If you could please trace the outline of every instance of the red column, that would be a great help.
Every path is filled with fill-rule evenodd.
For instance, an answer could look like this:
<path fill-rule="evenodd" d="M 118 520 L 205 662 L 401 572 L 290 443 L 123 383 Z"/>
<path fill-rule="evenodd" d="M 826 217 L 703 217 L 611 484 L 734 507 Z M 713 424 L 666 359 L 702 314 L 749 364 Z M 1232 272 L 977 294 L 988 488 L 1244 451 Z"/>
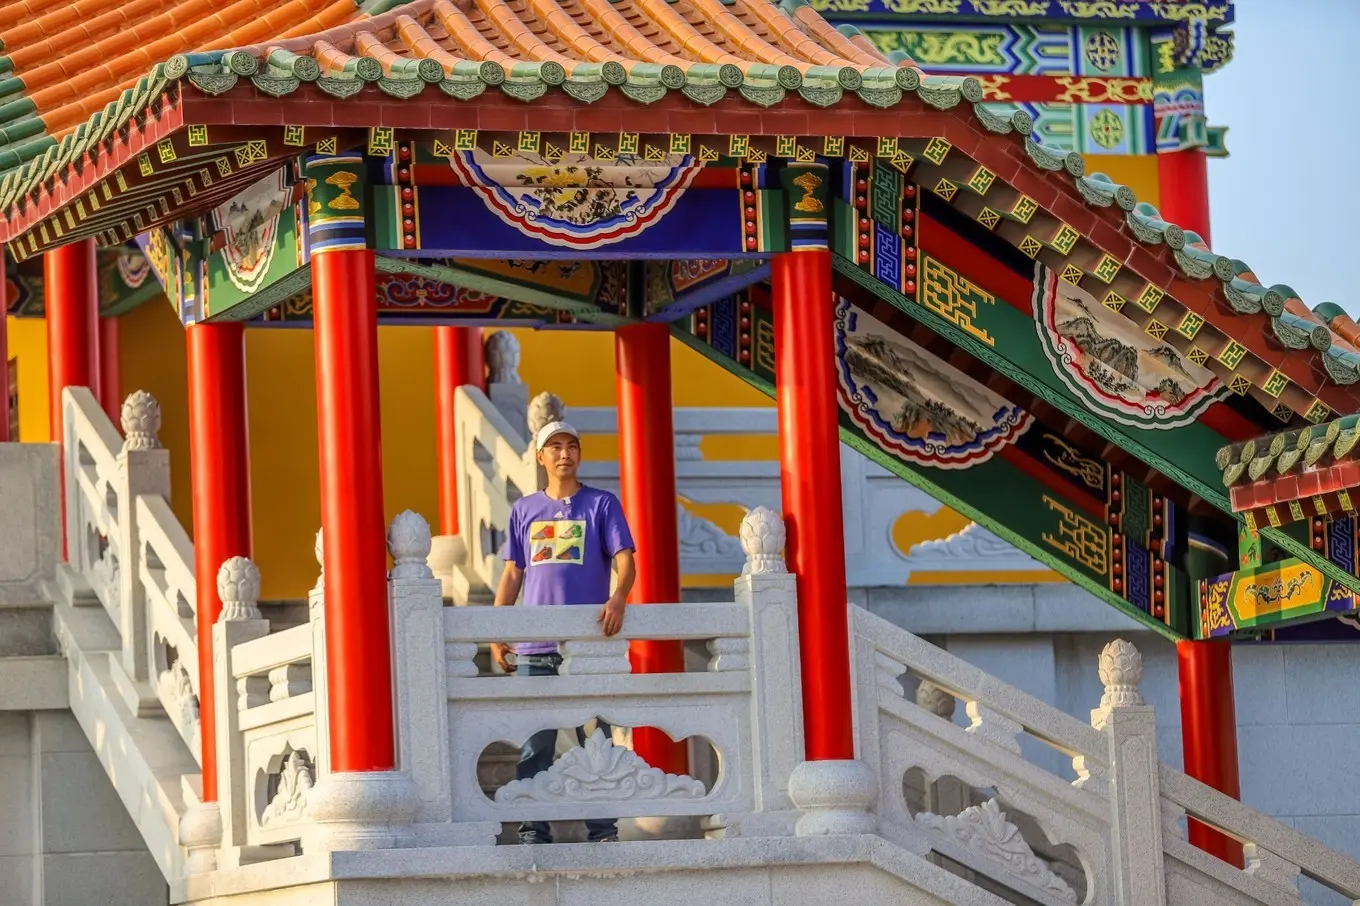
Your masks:
<path fill-rule="evenodd" d="M 615 353 L 621 500 L 636 546 L 637 577 L 629 599 L 630 604 L 673 603 L 680 599 L 674 448 L 671 390 L 670 334 L 667 325 L 647 323 L 615 331 Z M 633 728 L 634 750 L 649 764 L 672 774 L 688 772 L 687 748 L 655 728 Z M 683 646 L 677 641 L 633 641 L 630 653 L 635 673 L 671 673 L 684 671 Z"/>
<path fill-rule="evenodd" d="M 1225 641 L 1182 641 L 1177 644 L 1179 668 L 1184 767 L 1187 774 L 1235 799 L 1240 798 L 1231 644 Z M 1242 844 L 1190 818 L 1188 822 L 1188 838 L 1193 845 L 1239 867 L 1243 865 Z"/>
<path fill-rule="evenodd" d="M 470 384 L 485 389 L 485 370 L 481 328 L 441 326 L 434 329 L 435 355 L 437 455 L 438 465 L 437 470 L 440 513 L 439 534 L 454 535 L 459 533 L 458 494 L 459 479 L 456 463 L 455 393 L 458 387 Z"/>
<path fill-rule="evenodd" d="M 194 324 L 186 330 L 192 508 L 195 567 L 203 801 L 217 801 L 215 710 L 212 628 L 222 609 L 216 586 L 220 564 L 232 557 L 253 555 L 244 330 L 242 322 Z"/>
<path fill-rule="evenodd" d="M 1234 798 L 1240 797 L 1231 651 L 1229 642 L 1183 641 L 1178 646 L 1184 765 L 1186 774 Z M 1158 155 L 1160 213 L 1166 221 L 1195 232 L 1211 245 L 1206 156 L 1202 148 L 1193 147 Z M 1191 844 L 1239 867 L 1243 866 L 1241 844 L 1190 818 L 1188 829 Z"/>
<path fill-rule="evenodd" d="M 97 396 L 99 391 L 98 341 L 98 310 L 95 241 L 91 238 L 55 248 L 44 254 L 45 302 L 48 356 L 50 439 L 60 445 L 64 440 L 64 420 L 62 410 L 62 391 L 69 386 L 88 386 Z M 59 474 L 62 499 L 63 557 L 66 553 L 65 459 L 63 454 Z"/>
<path fill-rule="evenodd" d="M 99 370 L 99 400 L 102 408 L 116 427 L 121 424 L 121 411 L 123 400 L 121 381 L 120 335 L 120 320 L 116 317 L 104 317 L 99 319 L 99 350 L 98 354 Z"/>
<path fill-rule="evenodd" d="M 49 405 L 51 439 L 55 442 L 63 441 L 62 392 L 68 386 L 88 386 L 98 397 L 99 387 L 97 286 L 96 276 L 95 241 L 91 238 L 55 248 L 44 254 L 45 299 L 48 349 Z"/>
<path fill-rule="evenodd" d="M 1158 154 L 1159 212 L 1164 220 L 1200 234 L 1206 244 L 1212 246 L 1210 239 L 1210 214 L 1207 175 L 1207 158 L 1202 148 L 1193 147 L 1177 151 Z"/>
<path fill-rule="evenodd" d="M 853 760 L 847 593 L 839 452 L 838 416 L 830 253 L 825 250 L 803 250 L 774 256 L 771 280 L 774 323 L 783 516 L 787 533 L 786 560 L 797 581 L 806 755 L 807 760 Z"/>
<path fill-rule="evenodd" d="M 317 250 L 314 245 L 312 271 L 322 521 L 324 548 L 327 671 L 332 771 L 342 772 L 391 770 L 395 764 L 390 639 L 381 456 L 376 300 L 373 251 L 362 249 Z"/>

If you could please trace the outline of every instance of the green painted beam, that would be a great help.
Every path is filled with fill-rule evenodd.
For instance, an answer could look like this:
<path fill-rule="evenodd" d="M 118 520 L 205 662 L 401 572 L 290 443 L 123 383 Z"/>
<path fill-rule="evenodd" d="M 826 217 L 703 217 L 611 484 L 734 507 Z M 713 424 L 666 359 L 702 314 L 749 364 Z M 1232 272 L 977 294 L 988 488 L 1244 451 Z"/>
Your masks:
<path fill-rule="evenodd" d="M 885 452 L 856 432 L 843 427 L 840 431 L 841 440 L 871 460 L 942 503 L 976 522 L 1101 600 L 1154 632 L 1173 641 L 1185 638 L 1170 627 L 1140 610 L 1103 585 L 1056 557 L 1039 545 L 1017 534 L 982 510 L 965 502 L 930 480 L 924 470 L 918 471 Z M 672 335 L 712 361 L 773 399 L 776 394 L 772 383 L 717 352 L 679 327 L 672 325 Z"/>
<path fill-rule="evenodd" d="M 1240 523 L 1241 517 L 1233 512 L 1230 501 L 1222 484 L 1198 480 L 1185 469 L 1155 452 L 1134 433 L 1092 412 L 1074 398 L 1054 391 L 1041 381 L 1036 381 L 1021 368 L 949 321 L 903 296 L 865 272 L 856 264 L 833 254 L 833 267 L 837 273 L 941 335 L 1000 373 L 1024 387 L 1080 424 L 1162 473 Z M 1311 549 L 1310 545 L 1289 537 L 1278 529 L 1264 528 L 1261 534 L 1293 556 L 1315 568 L 1337 583 L 1356 582 L 1356 578 Z"/>

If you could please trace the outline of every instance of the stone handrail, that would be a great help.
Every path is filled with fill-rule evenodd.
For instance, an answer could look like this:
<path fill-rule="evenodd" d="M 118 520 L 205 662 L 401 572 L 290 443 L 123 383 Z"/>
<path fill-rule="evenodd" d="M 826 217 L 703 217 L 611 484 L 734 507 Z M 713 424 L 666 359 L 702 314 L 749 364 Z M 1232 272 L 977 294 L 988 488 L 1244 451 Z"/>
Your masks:
<path fill-rule="evenodd" d="M 157 438 L 161 419 L 158 401 L 142 390 L 131 394 L 121 409 L 122 439 L 88 388 L 72 387 L 63 392 L 63 415 L 68 442 L 65 446 L 68 562 L 93 589 L 120 634 L 121 652 L 111 663 L 114 678 L 129 709 L 140 715 L 162 707 L 195 757 L 200 758 L 197 648 L 196 644 L 194 559 L 191 540 L 170 509 L 169 455 Z"/>
<path fill-rule="evenodd" d="M 147 660 L 153 676 L 156 695 L 165 711 L 196 758 L 201 762 L 199 679 L 194 601 L 196 597 L 192 542 L 171 511 L 167 500 L 159 496 L 142 496 L 136 499 L 135 516 L 141 541 L 136 558 L 137 577 L 145 601 Z"/>
<path fill-rule="evenodd" d="M 599 608 L 456 608 L 445 612 L 449 710 L 453 790 L 462 820 L 493 822 L 574 818 L 697 815 L 753 811 L 747 736 L 752 707 L 748 649 L 750 620 L 746 608 L 732 604 L 629 606 L 620 636 L 603 639 L 596 618 Z M 476 783 L 476 765 L 487 747 L 501 740 L 520 745 L 538 730 L 585 724 L 597 716 L 620 728 L 652 724 L 677 740 L 701 735 L 715 747 L 726 771 L 711 791 L 693 777 L 664 775 L 600 734 L 558 764 L 550 775 L 512 783 L 487 800 Z M 471 676 L 476 642 L 491 639 L 559 642 L 564 659 L 560 675 L 502 682 Z M 701 639 L 710 641 L 710 671 L 643 676 L 630 675 L 629 638 L 666 640 Z M 568 771 L 596 777 L 597 794 L 559 795 L 554 781 Z M 625 795 L 623 785 L 634 786 L 633 795 Z"/>
<path fill-rule="evenodd" d="M 486 589 L 495 589 L 504 566 L 499 553 L 507 531 L 511 504 L 520 496 L 538 491 L 539 469 L 529 445 L 479 389 L 468 386 L 458 388 L 455 399 L 455 412 L 457 443 L 457 472 L 464 480 L 459 492 L 459 522 L 461 529 L 456 550 L 452 556 L 455 571 L 462 573 L 464 588 L 478 585 Z"/>
<path fill-rule="evenodd" d="M 1297 878 L 1301 873 L 1355 901 L 1360 890 L 1360 865 L 1258 812 L 1158 762 L 1154 716 L 1140 695 L 1141 655 L 1124 639 L 1106 645 L 1098 665 L 1105 692 L 1088 726 L 999 681 L 865 610 L 853 614 L 856 685 L 860 756 L 876 777 L 879 791 L 878 832 L 909 850 L 937 853 L 1036 902 L 1054 905 L 1082 903 L 1191 904 L 1217 885 L 1233 892 L 1229 901 L 1298 904 Z M 1188 815 L 1243 843 L 1246 869 L 1240 870 L 1190 845 L 1180 820 Z M 1071 782 L 1025 759 L 1020 740 L 1025 734 L 1071 757 L 1076 780 Z M 969 726 L 954 723 L 956 699 L 964 702 Z M 918 683 L 913 697 L 905 692 L 910 682 Z"/>
<path fill-rule="evenodd" d="M 399 516 L 388 536 L 395 564 L 390 581 L 402 759 L 416 788 L 412 834 L 420 844 L 491 844 L 505 821 L 573 818 L 684 815 L 702 817 L 715 832 L 738 833 L 779 826 L 791 833 L 795 817 L 788 791 L 789 777 L 802 755 L 796 609 L 792 578 L 782 566 L 783 528 L 776 514 L 758 508 L 743 524 L 749 572 L 737 580 L 733 602 L 630 607 L 620 636 L 604 639 L 597 624 L 598 608 L 442 608 L 438 584 L 424 563 L 430 544 L 428 526 L 413 513 Z M 493 743 L 519 745 L 537 730 L 585 724 L 597 716 L 617 727 L 656 726 L 675 739 L 702 737 L 716 748 L 723 768 L 711 790 L 694 777 L 663 774 L 602 734 L 593 736 L 541 776 L 507 784 L 489 798 L 478 785 L 477 762 Z M 559 676 L 506 680 L 480 675 L 474 660 L 480 644 L 491 641 L 557 641 L 565 660 Z M 632 676 L 627 647 L 631 639 L 705 640 L 710 657 L 703 672 Z M 559 775 L 575 778 L 564 786 L 555 782 Z"/>
<path fill-rule="evenodd" d="M 1043 904 L 1102 902 L 1100 898 L 1082 900 L 1082 890 L 1104 890 L 1108 873 L 1106 845 L 1110 820 L 1107 797 L 1108 745 L 1103 734 L 867 611 L 854 608 L 853 622 L 860 757 L 876 776 L 879 788 L 878 833 L 909 849 L 935 852 Z M 1027 735 L 1070 758 L 1078 779 L 1072 783 L 1024 759 L 1020 740 Z M 1016 822 L 1026 820 L 1041 827 L 1045 841 L 1055 848 L 1071 848 L 1079 879 L 1035 855 L 1033 835 L 1024 837 Z M 892 793 L 914 780 L 923 788 L 920 803 Z M 966 728 L 953 723 L 957 701 L 962 701 L 970 724 Z M 908 698 L 904 681 L 916 684 L 914 696 Z M 995 790 L 994 795 L 978 796 L 975 790 Z"/>
<path fill-rule="evenodd" d="M 995 732 L 1003 723 L 1009 740 L 1022 732 L 1071 757 L 1088 757 L 1103 750 L 1105 743 L 1100 733 L 1081 721 L 999 680 L 975 666 L 861 608 L 854 608 L 852 618 L 858 645 L 864 646 L 857 658 L 861 663 L 871 663 L 895 678 L 908 673 L 964 704 L 966 712 L 973 721 L 970 731 L 1011 746 Z"/>
<path fill-rule="evenodd" d="M 324 628 L 310 623 L 271 634 L 258 608 L 260 577 L 252 561 L 238 557 L 227 560 L 218 572 L 218 589 L 224 609 L 214 628 L 218 792 L 221 828 L 216 864 L 240 864 L 246 852 L 254 859 L 292 854 L 292 844 L 301 839 L 307 823 L 307 797 L 324 763 L 324 721 L 318 718 L 318 695 L 312 688 L 317 664 L 325 661 L 316 649 L 324 644 Z M 312 617 L 320 620 L 321 608 L 315 608 Z"/>
<path fill-rule="evenodd" d="M 120 540 L 118 529 L 122 499 L 119 493 L 121 469 L 119 457 L 124 443 L 88 388 L 70 388 L 63 392 L 64 426 L 67 442 L 64 449 L 67 520 L 67 548 L 69 561 L 86 579 L 94 593 L 116 625 L 120 625 L 122 605 L 119 587 Z"/>
<path fill-rule="evenodd" d="M 1242 873 L 1278 889 L 1288 900 L 1298 902 L 1297 877 L 1303 875 L 1355 902 L 1360 902 L 1360 864 L 1182 773 L 1161 765 L 1157 774 L 1163 801 L 1163 817 L 1187 815 L 1222 832 L 1243 844 L 1245 868 Z M 1167 829 L 1166 853 L 1171 857 L 1212 871 L 1237 873 L 1235 869 L 1196 850 L 1182 837 L 1178 825 Z"/>
<path fill-rule="evenodd" d="M 388 533 L 398 765 L 393 771 L 331 774 L 327 764 L 324 575 L 313 592 L 311 624 L 271 635 L 258 610 L 259 575 L 250 561 L 234 558 L 218 574 L 224 617 L 215 625 L 220 817 L 185 822 L 191 872 L 292 855 L 343 850 L 492 845 L 508 822 L 615 817 L 698 819 L 709 837 L 876 835 L 905 853 L 946 858 L 978 884 L 1043 904 L 1197 904 L 1208 889 L 1220 891 L 1220 901 L 1296 905 L 1298 875 L 1307 875 L 1353 899 L 1360 886 L 1360 865 L 1157 763 L 1154 715 L 1138 693 L 1142 658 L 1122 639 L 1105 647 L 1098 668 L 1106 691 L 1087 726 L 865 611 L 851 611 L 857 761 L 804 761 L 795 585 L 783 562 L 784 530 L 778 515 L 758 508 L 741 525 L 746 564 L 730 602 L 630 607 L 618 637 L 600 636 L 596 608 L 446 608 L 428 563 L 430 527 L 414 512 L 398 515 Z M 720 770 L 705 779 L 650 768 L 623 739 L 596 732 L 543 772 L 483 791 L 477 765 L 494 744 L 518 745 L 538 730 L 584 725 L 598 716 L 617 728 L 656 726 L 674 739 L 701 738 L 715 749 Z M 508 679 L 483 673 L 474 661 L 482 642 L 558 641 L 564 660 L 558 675 Z M 641 638 L 706 642 L 709 658 L 698 670 L 666 674 L 632 675 L 627 645 Z M 1179 823 L 1187 813 L 1243 842 L 1247 868 L 1240 870 L 1190 846 Z M 1025 734 L 1071 757 L 1075 782 L 1027 760 L 1020 743 Z M 953 722 L 956 700 L 964 701 L 969 726 Z"/>

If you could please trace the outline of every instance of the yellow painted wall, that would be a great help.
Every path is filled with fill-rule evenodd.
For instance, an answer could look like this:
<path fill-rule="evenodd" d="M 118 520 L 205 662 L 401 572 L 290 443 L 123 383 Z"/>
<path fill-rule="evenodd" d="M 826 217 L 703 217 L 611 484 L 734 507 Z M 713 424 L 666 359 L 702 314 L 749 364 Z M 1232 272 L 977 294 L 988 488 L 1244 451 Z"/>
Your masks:
<path fill-rule="evenodd" d="M 50 425 L 47 400 L 48 386 L 45 320 L 15 318 L 6 316 L 8 356 L 17 361 L 19 390 L 19 436 L 16 440 L 23 442 L 42 443 L 50 440 Z"/>
<path fill-rule="evenodd" d="M 1116 183 L 1129 186 L 1134 191 L 1138 201 L 1151 203 L 1155 207 L 1160 207 L 1158 185 L 1157 159 L 1155 154 L 1148 155 L 1086 155 L 1085 159 L 1088 173 L 1103 173 Z"/>

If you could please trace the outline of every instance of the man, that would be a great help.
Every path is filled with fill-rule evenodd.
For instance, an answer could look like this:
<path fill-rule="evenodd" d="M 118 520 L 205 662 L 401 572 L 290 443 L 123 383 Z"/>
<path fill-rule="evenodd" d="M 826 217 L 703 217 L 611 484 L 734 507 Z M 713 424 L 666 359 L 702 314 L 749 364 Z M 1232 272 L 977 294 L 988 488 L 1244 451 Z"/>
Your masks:
<path fill-rule="evenodd" d="M 513 606 L 524 588 L 523 606 L 603 605 L 598 618 L 604 636 L 615 636 L 622 627 L 627 596 L 635 580 L 634 545 L 619 499 L 612 493 L 584 486 L 577 477 L 581 456 L 579 433 L 570 424 L 559 421 L 546 424 L 535 436 L 536 458 L 548 473 L 546 490 L 521 498 L 512 505 L 505 555 L 506 565 L 495 597 L 495 606 Z M 518 643 L 515 647 L 517 676 L 556 676 L 562 660 L 555 643 Z M 534 734 L 522 748 L 516 779 L 531 778 L 552 765 L 558 730 L 546 729 Z M 524 822 L 519 831 L 521 844 L 552 843 L 548 822 Z M 588 839 L 592 842 L 617 841 L 617 820 L 587 820 Z M 510 672 L 510 645 L 492 643 L 492 655 L 501 668 Z M 617 584 L 610 594 L 611 566 L 617 571 Z M 584 728 L 576 728 L 578 742 L 585 744 Z M 609 734 L 610 727 L 600 720 L 600 729 Z"/>

